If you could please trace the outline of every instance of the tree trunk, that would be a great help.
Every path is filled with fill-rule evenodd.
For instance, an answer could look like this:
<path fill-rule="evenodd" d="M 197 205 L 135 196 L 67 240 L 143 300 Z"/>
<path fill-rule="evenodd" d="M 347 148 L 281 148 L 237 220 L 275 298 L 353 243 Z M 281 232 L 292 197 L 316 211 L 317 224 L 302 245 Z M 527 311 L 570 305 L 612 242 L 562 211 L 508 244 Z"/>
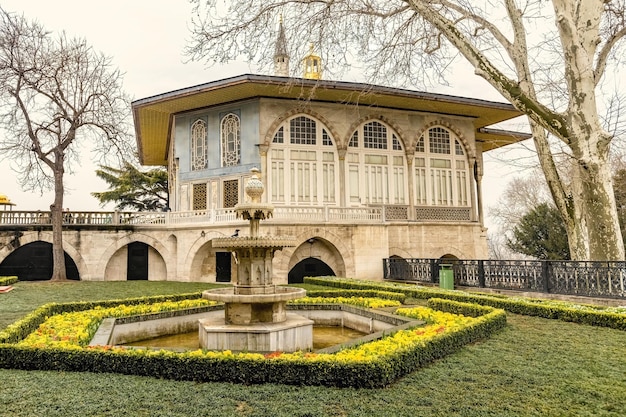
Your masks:
<path fill-rule="evenodd" d="M 63 247 L 63 206 L 64 188 L 63 184 L 64 166 L 64 155 L 61 153 L 57 153 L 54 171 L 55 187 L 55 194 L 54 203 L 50 206 L 51 214 L 53 242 L 52 246 L 53 258 L 53 271 L 51 281 L 63 281 L 67 279 L 65 264 L 65 255 Z"/>
<path fill-rule="evenodd" d="M 599 261 L 624 260 L 624 249 L 617 213 L 611 175 L 611 168 L 606 155 L 598 155 L 591 159 L 583 158 L 578 159 L 577 169 L 580 180 L 580 193 L 574 194 L 574 199 L 578 199 L 585 215 L 584 221 L 586 225 L 589 251 L 588 259 Z"/>

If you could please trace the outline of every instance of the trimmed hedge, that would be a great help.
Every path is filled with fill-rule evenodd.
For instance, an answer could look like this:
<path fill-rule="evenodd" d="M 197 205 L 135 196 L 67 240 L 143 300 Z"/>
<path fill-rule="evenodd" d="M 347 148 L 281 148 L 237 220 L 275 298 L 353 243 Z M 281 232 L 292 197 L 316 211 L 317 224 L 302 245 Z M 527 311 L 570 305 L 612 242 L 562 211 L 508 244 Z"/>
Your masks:
<path fill-rule="evenodd" d="M 115 300 L 106 302 L 49 304 L 40 308 L 22 320 L 22 324 L 3 332 L 0 347 L 0 367 L 28 370 L 42 370 L 108 372 L 181 380 L 204 382 L 215 381 L 251 384 L 264 383 L 276 383 L 296 385 L 316 385 L 363 388 L 378 388 L 387 386 L 399 378 L 428 363 L 461 349 L 465 345 L 487 337 L 506 325 L 506 314 L 501 310 L 442 300 L 432 300 L 433 306 L 477 315 L 477 319 L 471 324 L 455 331 L 445 332 L 403 348 L 398 348 L 369 360 L 335 361 L 332 356 L 320 355 L 317 361 L 304 356 L 299 358 L 289 357 L 266 359 L 261 355 L 253 354 L 232 355 L 223 353 L 212 356 L 199 351 L 183 353 L 165 351 L 125 349 L 39 348 L 17 346 L 5 342 L 18 339 L 38 322 L 43 321 L 48 314 L 92 308 L 98 305 L 114 306 L 122 303 L 129 304 L 129 300 Z M 149 300 L 160 301 L 167 297 L 145 297 L 142 302 Z"/>
<path fill-rule="evenodd" d="M 522 299 L 497 295 L 476 294 L 459 291 L 403 284 L 354 280 L 332 277 L 306 277 L 305 282 L 309 284 L 326 285 L 335 288 L 344 288 L 354 290 L 386 290 L 401 291 L 408 297 L 420 299 L 443 298 L 456 301 L 473 303 L 505 310 L 517 314 L 553 319 L 595 326 L 606 327 L 622 330 L 626 330 L 626 314 L 608 311 L 592 307 L 583 308 L 565 303 L 539 299 Z"/>
<path fill-rule="evenodd" d="M 6 286 L 11 285 L 19 281 L 17 276 L 10 276 L 8 277 L 0 277 L 0 286 Z"/>
<path fill-rule="evenodd" d="M 339 290 L 307 290 L 307 297 L 321 297 L 325 298 L 342 297 L 351 297 L 378 298 L 397 301 L 403 304 L 406 298 L 404 293 L 379 290 L 353 290 L 345 289 Z"/>
<path fill-rule="evenodd" d="M 199 298 L 203 295 L 201 292 L 171 295 L 164 295 L 145 297 L 140 297 L 125 299 L 94 301 L 77 302 L 67 303 L 51 303 L 45 304 L 30 313 L 21 319 L 6 327 L 0 334 L 0 343 L 16 343 L 24 338 L 29 334 L 33 332 L 45 321 L 47 317 L 57 314 L 80 311 L 101 307 L 105 308 L 118 306 L 123 304 L 128 305 L 136 305 L 146 303 L 153 303 L 167 301 L 176 301 Z"/>

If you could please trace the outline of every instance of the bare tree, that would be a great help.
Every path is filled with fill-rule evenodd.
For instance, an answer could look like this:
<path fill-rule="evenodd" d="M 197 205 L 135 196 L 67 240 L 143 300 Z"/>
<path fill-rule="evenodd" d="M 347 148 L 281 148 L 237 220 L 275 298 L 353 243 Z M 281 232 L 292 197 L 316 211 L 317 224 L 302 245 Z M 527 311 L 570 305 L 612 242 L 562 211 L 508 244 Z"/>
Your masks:
<path fill-rule="evenodd" d="M 624 248 L 619 231 L 608 155 L 613 136 L 598 114 L 598 101 L 604 99 L 597 89 L 608 68 L 616 67 L 622 58 L 620 51 L 626 31 L 626 0 L 272 0 L 244 0 L 232 3 L 227 9 L 220 0 L 192 0 L 195 5 L 192 31 L 193 39 L 186 51 L 192 59 L 222 62 L 244 56 L 256 61 L 270 63 L 272 54 L 269 29 L 279 13 L 283 15 L 288 40 L 300 49 L 291 50 L 295 56 L 303 56 L 302 46 L 311 41 L 318 43 L 326 61 L 347 68 L 359 55 L 369 80 L 411 85 L 444 80 L 452 58 L 460 54 L 474 67 L 475 73 L 487 81 L 518 109 L 527 115 L 540 163 L 554 201 L 565 222 L 573 259 L 624 259 Z M 574 176 L 565 180 L 559 173 L 552 151 L 551 140 L 562 143 L 574 161 Z"/>
<path fill-rule="evenodd" d="M 507 246 L 507 241 L 512 238 L 514 228 L 519 222 L 523 216 L 543 203 L 552 203 L 552 199 L 539 167 L 530 168 L 528 175 L 514 177 L 507 184 L 497 203 L 488 209 L 489 216 L 496 226 L 493 231 L 491 227 L 488 233 L 488 246 L 491 259 L 520 259 L 520 254 L 511 251 Z"/>
<path fill-rule="evenodd" d="M 30 22 L 23 16 L 10 13 L 0 8 L 0 125 L 6 133 L 0 142 L 0 149 L 5 159 L 9 159 L 18 172 L 23 188 L 35 190 L 54 189 L 54 202 L 50 205 L 53 236 L 53 281 L 66 279 L 62 233 L 62 224 L 64 188 L 64 174 L 71 169 L 71 162 L 79 162 L 81 142 L 88 142 L 88 146 L 104 157 L 128 153 L 130 143 L 128 134 L 129 102 L 121 87 L 122 76 L 118 70 L 111 68 L 111 59 L 96 52 L 81 39 L 70 39 L 63 33 L 57 36 L 47 32 L 38 22 Z"/>

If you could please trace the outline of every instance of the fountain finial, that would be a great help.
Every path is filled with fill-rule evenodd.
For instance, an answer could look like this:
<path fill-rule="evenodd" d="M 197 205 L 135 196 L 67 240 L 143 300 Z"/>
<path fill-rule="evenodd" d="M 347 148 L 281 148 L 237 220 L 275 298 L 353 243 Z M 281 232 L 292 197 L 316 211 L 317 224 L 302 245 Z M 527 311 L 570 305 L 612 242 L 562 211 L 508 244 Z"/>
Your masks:
<path fill-rule="evenodd" d="M 251 200 L 252 203 L 256 204 L 261 203 L 261 197 L 264 192 L 264 187 L 263 182 L 259 179 L 260 171 L 256 168 L 252 168 L 250 171 L 252 175 L 250 179 L 246 182 L 245 191 Z"/>

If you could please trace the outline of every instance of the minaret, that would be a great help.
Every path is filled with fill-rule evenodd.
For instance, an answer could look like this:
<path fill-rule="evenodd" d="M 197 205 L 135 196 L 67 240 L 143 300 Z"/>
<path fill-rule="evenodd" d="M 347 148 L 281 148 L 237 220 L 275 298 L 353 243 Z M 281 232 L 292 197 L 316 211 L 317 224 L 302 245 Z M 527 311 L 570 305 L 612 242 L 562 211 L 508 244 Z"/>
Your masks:
<path fill-rule="evenodd" d="M 309 54 L 305 56 L 303 60 L 304 66 L 304 78 L 309 79 L 316 79 L 318 80 L 322 78 L 322 61 L 320 56 L 314 53 L 314 47 L 311 42 Z"/>
<path fill-rule="evenodd" d="M 274 63 L 274 71 L 276 76 L 280 76 L 289 77 L 289 55 L 288 55 L 286 38 L 283 25 L 283 20 L 281 14 L 280 18 L 278 35 L 275 46 Z"/>

